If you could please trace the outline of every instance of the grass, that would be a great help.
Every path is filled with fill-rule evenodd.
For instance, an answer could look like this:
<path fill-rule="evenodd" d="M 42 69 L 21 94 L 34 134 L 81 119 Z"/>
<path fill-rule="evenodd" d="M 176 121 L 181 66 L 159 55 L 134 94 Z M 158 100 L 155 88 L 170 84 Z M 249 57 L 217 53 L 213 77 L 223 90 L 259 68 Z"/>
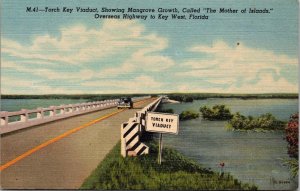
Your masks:
<path fill-rule="evenodd" d="M 252 185 L 242 183 L 227 173 L 220 175 L 220 174 L 209 170 L 202 167 L 197 163 L 185 157 L 173 149 L 165 148 L 163 151 L 163 161 L 161 165 L 157 165 L 157 145 L 152 142 L 146 144 L 150 145 L 150 154 L 137 157 L 129 157 L 123 158 L 120 154 L 120 142 L 115 146 L 106 157 L 83 183 L 80 189 L 98 189 L 121 190 L 221 190 L 228 189 L 241 190 L 257 189 L 257 187 Z"/>
<path fill-rule="evenodd" d="M 299 163 L 298 159 L 292 158 L 290 159 L 283 159 L 282 158 L 283 162 L 284 165 L 289 167 L 290 169 L 291 174 L 294 179 L 297 175 L 298 176 Z"/>

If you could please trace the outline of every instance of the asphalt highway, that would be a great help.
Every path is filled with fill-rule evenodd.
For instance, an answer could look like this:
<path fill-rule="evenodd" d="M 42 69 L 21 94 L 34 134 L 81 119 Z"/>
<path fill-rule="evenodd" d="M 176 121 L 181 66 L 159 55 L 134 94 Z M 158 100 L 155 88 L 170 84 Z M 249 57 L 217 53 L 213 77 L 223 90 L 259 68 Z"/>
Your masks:
<path fill-rule="evenodd" d="M 149 99 L 135 103 L 133 109 L 129 109 L 119 110 L 115 108 L 108 109 L 70 118 L 49 123 L 33 127 L 6 135 L 1 137 L 1 182 L 0 184 L 2 189 L 78 189 L 84 180 L 97 166 L 120 139 L 120 129 L 121 123 L 126 122 L 129 118 L 134 116 L 134 113 L 153 101 L 155 99 Z"/>

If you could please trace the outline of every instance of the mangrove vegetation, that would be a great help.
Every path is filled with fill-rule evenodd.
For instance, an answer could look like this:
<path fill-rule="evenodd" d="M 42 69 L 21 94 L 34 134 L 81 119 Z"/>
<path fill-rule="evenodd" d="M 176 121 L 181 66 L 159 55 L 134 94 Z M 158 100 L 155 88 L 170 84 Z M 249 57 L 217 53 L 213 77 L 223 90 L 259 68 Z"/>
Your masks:
<path fill-rule="evenodd" d="M 193 111 L 187 110 L 188 111 L 184 111 L 179 114 L 179 120 L 183 121 L 186 120 L 194 119 L 199 118 L 199 113 L 197 113 Z"/>
<path fill-rule="evenodd" d="M 283 130 L 285 126 L 285 122 L 278 120 L 271 114 L 269 113 L 263 114 L 257 117 L 250 116 L 246 117 L 247 116 L 242 115 L 238 112 L 233 115 L 232 119 L 229 120 L 227 126 L 228 129 L 232 129 L 237 130 L 237 129 L 242 130 L 251 130 L 255 129 L 270 130 Z"/>
<path fill-rule="evenodd" d="M 200 107 L 200 111 L 202 114 L 203 119 L 212 120 L 227 120 L 228 124 L 226 126 L 227 129 L 232 130 L 252 130 L 256 129 L 267 130 L 283 130 L 285 126 L 286 123 L 282 121 L 278 120 L 270 113 L 263 114 L 257 117 L 249 116 L 245 116 L 239 113 L 239 112 L 232 114 L 230 110 L 227 106 L 223 105 L 215 105 L 211 108 L 204 106 Z"/>
<path fill-rule="evenodd" d="M 211 98 L 229 98 L 248 99 L 298 99 L 298 94 L 292 93 L 276 93 L 256 94 L 233 94 L 227 93 L 229 94 L 221 93 L 170 93 L 172 94 L 168 94 L 168 96 L 170 99 L 182 102 L 193 102 L 193 100 L 201 100 Z"/>
<path fill-rule="evenodd" d="M 205 119 L 210 120 L 230 120 L 232 117 L 232 115 L 229 108 L 228 108 L 224 105 L 216 105 L 211 108 L 210 108 L 206 106 L 200 107 L 200 112 L 202 113 L 202 117 Z"/>

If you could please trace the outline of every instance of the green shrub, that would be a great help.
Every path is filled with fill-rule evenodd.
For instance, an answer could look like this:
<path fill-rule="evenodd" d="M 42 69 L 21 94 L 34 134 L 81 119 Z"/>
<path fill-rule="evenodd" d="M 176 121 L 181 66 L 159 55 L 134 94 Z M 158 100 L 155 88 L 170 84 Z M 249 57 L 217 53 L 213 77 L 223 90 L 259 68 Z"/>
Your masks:
<path fill-rule="evenodd" d="M 171 100 L 175 100 L 181 102 L 192 102 L 194 101 L 194 97 L 190 95 L 169 95 L 169 97 Z"/>
<path fill-rule="evenodd" d="M 216 105 L 211 108 L 210 108 L 206 106 L 200 107 L 200 112 L 201 112 L 204 119 L 213 120 L 228 120 L 232 118 L 232 115 L 229 108 L 228 108 L 224 105 Z"/>
<path fill-rule="evenodd" d="M 193 102 L 194 99 L 191 97 L 185 97 L 183 101 L 186 102 Z"/>
<path fill-rule="evenodd" d="M 298 176 L 299 164 L 299 162 L 297 158 L 292 158 L 290 159 L 286 159 L 282 162 L 285 162 L 283 163 L 284 165 L 289 167 L 292 177 L 296 178 L 294 177 Z"/>
<path fill-rule="evenodd" d="M 285 124 L 285 123 L 276 119 L 273 115 L 269 113 L 263 114 L 258 117 L 254 118 L 256 117 L 249 116 L 247 117 L 242 115 L 238 112 L 234 114 L 232 118 L 228 123 L 227 128 L 238 129 L 246 130 L 259 129 L 270 130 L 283 129 Z"/>
<path fill-rule="evenodd" d="M 195 119 L 199 117 L 199 113 L 198 113 L 191 111 L 184 111 L 180 113 L 179 118 L 180 120 L 184 120 Z"/>

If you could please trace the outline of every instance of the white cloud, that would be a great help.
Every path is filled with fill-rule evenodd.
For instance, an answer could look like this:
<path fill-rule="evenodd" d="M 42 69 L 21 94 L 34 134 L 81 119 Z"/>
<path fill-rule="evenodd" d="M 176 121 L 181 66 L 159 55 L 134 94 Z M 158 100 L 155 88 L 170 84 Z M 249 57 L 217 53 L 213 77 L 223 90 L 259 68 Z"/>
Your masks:
<path fill-rule="evenodd" d="M 188 60 L 183 64 L 186 71 L 177 73 L 176 75 L 182 77 L 192 77 L 204 80 L 212 84 L 228 86 L 228 89 L 218 89 L 222 92 L 242 92 L 246 93 L 267 92 L 297 92 L 297 78 L 293 82 L 287 81 L 286 76 L 282 76 L 282 71 L 293 66 L 297 67 L 298 59 L 289 57 L 286 55 L 278 55 L 270 51 L 246 47 L 242 44 L 232 47 L 222 41 L 219 41 L 210 46 L 201 45 L 192 47 L 190 50 L 192 52 L 208 54 L 210 58 L 206 59 L 194 59 Z M 297 77 L 297 71 L 292 71 Z"/>
<path fill-rule="evenodd" d="M 120 74 L 128 73 L 136 71 L 141 72 L 139 71 L 154 72 L 160 72 L 169 68 L 175 64 L 171 58 L 157 54 L 167 48 L 169 42 L 164 38 L 160 37 L 154 34 L 143 37 L 144 45 L 138 49 L 127 59 L 126 59 L 122 65 L 118 66 L 111 67 L 103 70 L 98 73 L 99 76 L 116 76 Z"/>
<path fill-rule="evenodd" d="M 114 78 L 121 74 L 132 73 L 138 73 L 141 71 L 160 71 L 171 67 L 174 63 L 169 57 L 161 56 L 160 52 L 167 48 L 168 44 L 167 39 L 154 34 L 145 34 L 145 29 L 143 25 L 135 21 L 105 20 L 103 25 L 96 29 L 92 29 L 88 28 L 83 25 L 78 25 L 61 28 L 59 37 L 44 35 L 36 36 L 30 45 L 24 45 L 12 40 L 3 38 L 2 43 L 2 52 L 4 56 L 1 59 L 3 69 L 13 69 L 19 72 L 29 75 L 39 76 L 51 80 L 67 80 L 71 81 L 75 79 L 83 81 L 93 79 Z M 101 64 L 108 61 L 113 64 L 109 67 L 103 68 Z M 118 63 L 114 60 L 121 55 L 127 55 Z M 8 61 L 5 56 L 15 59 L 13 61 Z M 72 67 L 76 70 L 68 71 L 68 67 Z M 94 63 L 99 63 L 97 67 Z"/>
<path fill-rule="evenodd" d="M 1 87 L 2 89 L 3 85 L 10 86 L 14 87 L 12 89 L 24 87 L 24 88 L 28 87 L 33 86 L 34 82 L 35 81 L 30 80 L 26 80 L 18 78 L 19 77 L 16 77 L 12 78 L 14 77 L 1 76 Z M 7 83 L 8 82 L 10 83 Z"/>
<path fill-rule="evenodd" d="M 254 84 L 245 84 L 241 87 L 238 87 L 234 85 L 232 85 L 228 87 L 213 87 L 215 86 L 208 87 L 206 86 L 204 87 L 200 85 L 194 84 L 189 84 L 183 83 L 179 84 L 175 87 L 178 91 L 179 92 L 187 92 L 192 93 L 196 92 L 207 93 L 243 93 L 241 94 L 248 93 L 280 93 L 297 93 L 298 89 L 297 85 L 293 85 L 283 78 L 276 80 L 275 81 L 271 74 L 267 74 L 262 77 L 257 84 L 253 85 Z"/>
<path fill-rule="evenodd" d="M 147 93 L 155 92 L 159 89 L 164 85 L 163 83 L 155 80 L 151 77 L 146 75 L 141 75 L 132 79 L 124 80 L 120 79 L 108 80 L 101 80 L 85 82 L 80 85 L 91 87 L 93 87 L 96 89 L 111 88 L 111 92 L 109 93 L 120 93 L 124 91 L 124 89 L 129 92 L 134 93 L 148 92 Z M 99 92 L 102 93 L 104 92 Z"/>
<path fill-rule="evenodd" d="M 72 26 L 63 28 L 59 31 L 61 32 L 60 37 L 53 37 L 47 34 L 47 35 L 38 36 L 35 38 L 30 46 L 20 44 L 20 43 L 7 39 L 3 38 L 2 43 L 2 52 L 10 55 L 16 57 L 27 59 L 39 60 L 51 62 L 61 62 L 69 64 L 81 64 L 103 58 L 109 56 L 115 55 L 127 48 L 139 46 L 143 46 L 143 40 L 144 36 L 140 33 L 144 32 L 144 27 L 136 22 L 130 21 L 122 21 L 110 20 L 104 22 L 103 26 L 99 29 L 89 29 L 83 25 Z"/>
<path fill-rule="evenodd" d="M 250 93 L 279 92 L 298 92 L 297 81 L 283 76 L 290 72 L 292 76 L 298 76 L 297 72 L 290 69 L 298 66 L 298 59 L 284 55 L 278 55 L 271 51 L 246 47 L 242 43 L 238 46 L 232 47 L 222 41 L 218 41 L 211 45 L 200 45 L 192 47 L 188 50 L 200 55 L 177 64 L 171 57 L 163 56 L 163 51 L 168 48 L 168 39 L 152 32 L 148 33 L 143 25 L 135 21 L 128 21 L 106 20 L 99 28 L 93 29 L 80 25 L 65 27 L 60 29 L 60 36 L 56 37 L 48 35 L 36 36 L 30 45 L 25 45 L 9 39 L 2 38 L 1 52 L 2 71 L 16 71 L 5 74 L 5 80 L 2 80 L 2 93 L 29 93 L 33 94 L 58 93 L 133 93 L 174 91 L 191 92 Z M 166 82 L 161 82 L 153 78 L 154 73 L 157 76 L 165 76 Z M 49 84 L 57 84 L 57 80 L 61 80 L 60 87 Z M 204 54 L 208 57 L 198 58 Z M 123 73 L 130 77 L 124 78 Z M 108 67 L 106 62 L 112 63 Z M 105 67 L 101 64 L 105 63 Z"/>
<path fill-rule="evenodd" d="M 254 85 L 250 84 L 247 84 L 241 87 L 231 86 L 229 87 L 231 88 L 226 89 L 226 93 L 232 93 L 230 92 L 241 93 L 272 93 L 276 92 L 293 93 L 297 93 L 298 91 L 298 84 L 296 85 L 292 84 L 285 79 L 283 78 L 281 78 L 277 80 L 274 79 L 272 75 L 269 74 L 265 74 L 267 75 L 262 76 L 258 83 Z"/>
<path fill-rule="evenodd" d="M 18 74 L 23 73 L 31 74 L 31 75 L 43 77 L 43 78 L 51 80 L 79 80 L 79 79 L 83 80 L 87 80 L 92 78 L 96 74 L 93 70 L 89 69 L 83 69 L 77 72 L 71 72 L 63 70 L 56 70 L 50 69 L 46 67 L 40 67 L 30 68 L 26 66 L 26 63 L 21 62 L 17 63 L 13 61 L 8 61 L 4 59 L 2 59 L 1 64 L 1 68 L 4 69 L 12 69 L 18 72 Z M 8 82 L 3 82 L 6 83 Z"/>
<path fill-rule="evenodd" d="M 145 31 L 144 26 L 134 21 L 105 20 L 101 28 L 97 29 L 89 29 L 83 25 L 79 25 L 62 28 L 60 31 L 60 37 L 53 37 L 49 35 L 37 36 L 33 41 L 31 46 L 24 45 L 12 40 L 3 38 L 2 43 L 2 52 L 9 55 L 17 58 L 33 60 L 37 62 L 41 61 L 52 62 L 61 62 L 67 64 L 75 64 L 79 65 L 104 58 L 110 56 L 114 57 L 119 55 L 123 52 L 132 52 L 132 55 L 128 62 L 133 61 L 139 62 L 139 65 L 149 65 L 149 60 L 153 61 L 154 65 L 158 63 L 165 68 L 171 65 L 172 61 L 168 58 L 157 54 L 151 55 L 146 55 L 148 54 L 158 52 L 166 48 L 168 43 L 166 39 L 153 34 L 147 35 L 143 34 Z"/>
<path fill-rule="evenodd" d="M 23 95 L 30 94 L 80 94 L 87 93 L 80 89 L 75 89 L 68 88 L 67 91 L 65 87 L 60 87 L 52 86 L 45 84 L 40 80 L 32 79 L 25 79 L 19 76 L 11 77 L 5 76 L 1 76 L 1 93 L 4 94 L 25 94 Z"/>
<path fill-rule="evenodd" d="M 130 64 L 135 66 L 139 66 L 139 68 L 144 68 L 149 71 L 161 71 L 166 69 L 173 65 L 173 60 L 168 57 L 159 55 L 149 55 L 154 52 L 159 52 L 167 48 L 168 44 L 167 40 L 156 35 L 152 34 L 152 35 L 147 36 L 147 47 L 143 48 L 140 49 L 133 54 L 132 55 L 130 59 L 125 62 L 125 64 L 129 65 Z"/>

